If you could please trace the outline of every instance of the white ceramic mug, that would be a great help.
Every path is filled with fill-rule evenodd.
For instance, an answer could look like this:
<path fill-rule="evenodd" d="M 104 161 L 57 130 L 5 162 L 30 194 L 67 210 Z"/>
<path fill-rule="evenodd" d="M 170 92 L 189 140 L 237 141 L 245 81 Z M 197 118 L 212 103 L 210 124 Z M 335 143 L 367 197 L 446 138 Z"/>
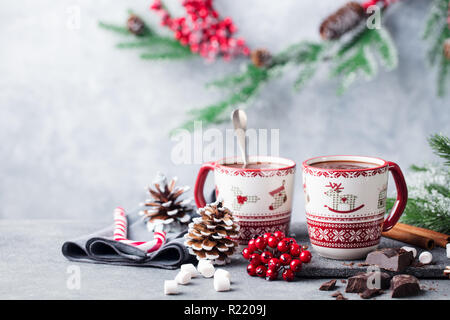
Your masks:
<path fill-rule="evenodd" d="M 206 205 L 203 192 L 205 180 L 209 171 L 214 171 L 214 177 L 216 189 L 216 195 L 223 200 L 223 204 L 232 211 L 240 226 L 240 234 L 236 240 L 242 245 L 246 245 L 250 239 L 265 232 L 272 232 L 280 230 L 286 233 L 289 232 L 296 165 L 294 161 L 282 158 L 265 156 L 251 156 L 248 163 L 268 163 L 279 164 L 279 166 L 272 168 L 245 169 L 238 167 L 231 167 L 226 165 L 241 162 L 240 158 L 227 158 L 217 161 L 203 164 L 198 174 L 194 190 L 194 195 L 197 206 L 200 208 Z"/>
<path fill-rule="evenodd" d="M 378 158 L 357 156 L 340 156 L 326 156 L 309 159 L 303 162 L 303 183 L 305 198 L 305 205 L 309 236 L 313 249 L 323 256 L 334 259 L 357 259 L 363 257 L 378 246 L 382 232 L 391 229 L 399 219 L 406 205 L 407 199 L 407 187 L 402 173 L 398 165 Z M 329 161 L 349 161 L 373 164 L 372 167 L 355 169 L 328 169 L 312 166 L 316 163 Z M 393 175 L 397 190 L 397 200 L 389 216 L 385 219 L 387 189 L 389 170 Z"/>

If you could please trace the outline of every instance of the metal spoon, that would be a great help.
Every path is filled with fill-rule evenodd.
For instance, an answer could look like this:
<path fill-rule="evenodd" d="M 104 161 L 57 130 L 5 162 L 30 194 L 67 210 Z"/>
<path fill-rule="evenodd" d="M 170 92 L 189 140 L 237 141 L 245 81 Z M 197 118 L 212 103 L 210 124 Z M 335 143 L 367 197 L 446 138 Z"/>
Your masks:
<path fill-rule="evenodd" d="M 242 110 L 238 109 L 234 109 L 231 115 L 231 118 L 233 123 L 239 146 L 242 155 L 243 161 L 243 168 L 247 167 L 248 161 L 248 157 L 246 145 L 246 138 L 245 134 L 247 126 L 247 118 L 246 113 Z"/>

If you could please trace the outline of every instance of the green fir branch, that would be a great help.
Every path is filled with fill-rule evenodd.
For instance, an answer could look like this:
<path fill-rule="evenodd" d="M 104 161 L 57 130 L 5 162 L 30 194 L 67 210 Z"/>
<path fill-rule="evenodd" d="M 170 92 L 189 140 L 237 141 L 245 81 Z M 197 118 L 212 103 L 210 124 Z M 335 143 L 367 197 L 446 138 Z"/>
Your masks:
<path fill-rule="evenodd" d="M 338 94 L 343 94 L 353 82 L 357 80 L 360 75 L 364 75 L 367 80 L 371 79 L 376 75 L 378 70 L 376 56 L 378 56 L 381 63 L 387 70 L 393 70 L 397 65 L 398 59 L 396 50 L 392 40 L 386 29 L 373 29 L 365 28 L 348 41 L 342 44 L 334 57 L 333 62 L 334 66 L 331 72 L 331 77 L 341 78 L 341 83 L 338 89 Z"/>
<path fill-rule="evenodd" d="M 440 157 L 444 159 L 447 166 L 450 166 L 450 138 L 441 134 L 433 134 L 428 140 L 429 143 L 435 154 Z"/>
<path fill-rule="evenodd" d="M 140 58 L 147 60 L 172 59 L 183 59 L 192 57 L 193 55 L 189 48 L 180 44 L 177 40 L 159 35 L 146 24 L 143 31 L 138 35 L 132 34 L 125 26 L 117 25 L 101 22 L 99 22 L 99 26 L 104 29 L 110 31 L 126 36 L 132 40 L 120 42 L 115 46 L 120 49 L 144 49 L 147 51 L 140 54 Z"/>
<path fill-rule="evenodd" d="M 429 47 L 427 53 L 428 60 L 430 64 L 436 71 L 437 77 L 436 76 L 437 84 L 437 94 L 442 97 L 446 94 L 446 90 L 448 90 L 450 76 L 450 60 L 445 57 L 443 48 L 445 40 L 450 38 L 450 31 L 447 20 L 449 3 L 450 0 L 434 0 L 431 6 L 428 17 L 425 24 L 423 35 L 423 39 L 429 43 Z"/>

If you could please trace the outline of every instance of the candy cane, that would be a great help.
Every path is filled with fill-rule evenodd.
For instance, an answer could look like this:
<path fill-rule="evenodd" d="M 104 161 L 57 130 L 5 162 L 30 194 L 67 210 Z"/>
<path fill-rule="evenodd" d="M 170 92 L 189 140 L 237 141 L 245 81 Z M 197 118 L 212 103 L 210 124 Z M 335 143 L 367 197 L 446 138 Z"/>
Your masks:
<path fill-rule="evenodd" d="M 136 241 L 127 239 L 127 221 L 126 214 L 123 208 L 117 207 L 114 211 L 114 225 L 115 225 L 113 238 L 117 241 L 133 246 L 148 253 L 158 250 L 164 243 L 166 239 L 166 232 L 155 232 L 153 240 L 145 242 L 140 241 Z"/>

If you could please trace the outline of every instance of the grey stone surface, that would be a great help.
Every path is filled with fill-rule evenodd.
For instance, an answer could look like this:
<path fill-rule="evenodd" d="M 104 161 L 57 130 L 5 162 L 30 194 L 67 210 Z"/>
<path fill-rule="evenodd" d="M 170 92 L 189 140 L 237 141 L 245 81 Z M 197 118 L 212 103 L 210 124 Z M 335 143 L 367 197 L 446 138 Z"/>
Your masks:
<path fill-rule="evenodd" d="M 176 143 L 168 138 L 168 131 L 184 120 L 186 111 L 216 101 L 222 97 L 221 91 L 203 88 L 205 83 L 238 70 L 243 60 L 205 64 L 201 59 L 173 62 L 152 62 L 140 60 L 136 51 L 117 50 L 114 46 L 120 37 L 98 28 L 98 21 L 119 22 L 125 21 L 129 7 L 154 25 L 158 25 L 158 17 L 148 10 L 148 1 L 55 0 L 16 0 L 3 2 L 0 12 L 0 37 L 4 43 L 0 52 L 0 192 L 0 219 L 32 218 L 109 220 L 111 210 L 117 205 L 131 208 L 144 199 L 143 187 L 151 181 L 157 170 L 179 176 L 180 182 L 192 185 L 200 164 L 176 165 L 171 159 L 171 152 Z M 411 164 L 436 159 L 426 144 L 427 135 L 439 131 L 449 134 L 449 97 L 441 99 L 436 97 L 435 75 L 426 65 L 426 48 L 420 37 L 429 1 L 406 0 L 394 5 L 386 17 L 386 24 L 393 36 L 399 50 L 399 68 L 389 73 L 383 71 L 371 82 L 360 81 L 343 96 L 336 96 L 336 80 L 330 80 L 325 67 L 302 92 L 294 93 L 291 85 L 298 71 L 294 71 L 266 85 L 248 111 L 249 128 L 280 128 L 280 155 L 291 158 L 299 163 L 309 157 L 327 154 L 362 154 L 378 156 L 397 162 L 404 168 Z M 275 53 L 302 39 L 317 40 L 319 24 L 324 17 L 348 0 L 282 0 L 216 0 L 215 5 L 224 16 L 231 16 L 239 29 L 239 35 L 244 37 L 252 48 L 265 47 Z M 304 220 L 300 177 L 298 174 L 294 205 L 294 221 Z M 80 29 L 71 29 L 66 26 L 76 8 L 80 10 Z M 179 0 L 166 1 L 175 12 L 180 12 Z M 223 132 L 230 124 L 217 126 Z"/>
<path fill-rule="evenodd" d="M 126 267 L 95 264 L 74 263 L 66 260 L 60 252 L 63 240 L 94 231 L 104 226 L 102 222 L 73 220 L 0 220 L 0 299 L 201 299 L 227 299 L 231 300 L 250 299 L 333 299 L 330 292 L 319 291 L 320 284 L 330 279 L 315 279 L 299 278 L 290 283 L 280 280 L 271 282 L 247 276 L 245 268 L 246 264 L 243 258 L 235 258 L 233 263 L 223 268 L 230 270 L 232 277 L 232 290 L 228 292 L 214 292 L 212 279 L 196 278 L 188 285 L 181 287 L 181 294 L 174 296 L 164 296 L 163 291 L 164 280 L 174 278 L 178 271 L 149 268 Z M 413 299 L 449 299 L 450 289 L 450 280 L 419 280 L 424 289 L 421 294 Z M 71 274 L 67 272 L 79 266 L 81 283 L 80 290 L 68 290 L 67 282 Z M 344 294 L 347 298 L 360 300 L 358 294 Z M 345 285 L 338 281 L 338 290 L 344 293 Z M 375 299 L 389 299 L 389 292 Z"/>

